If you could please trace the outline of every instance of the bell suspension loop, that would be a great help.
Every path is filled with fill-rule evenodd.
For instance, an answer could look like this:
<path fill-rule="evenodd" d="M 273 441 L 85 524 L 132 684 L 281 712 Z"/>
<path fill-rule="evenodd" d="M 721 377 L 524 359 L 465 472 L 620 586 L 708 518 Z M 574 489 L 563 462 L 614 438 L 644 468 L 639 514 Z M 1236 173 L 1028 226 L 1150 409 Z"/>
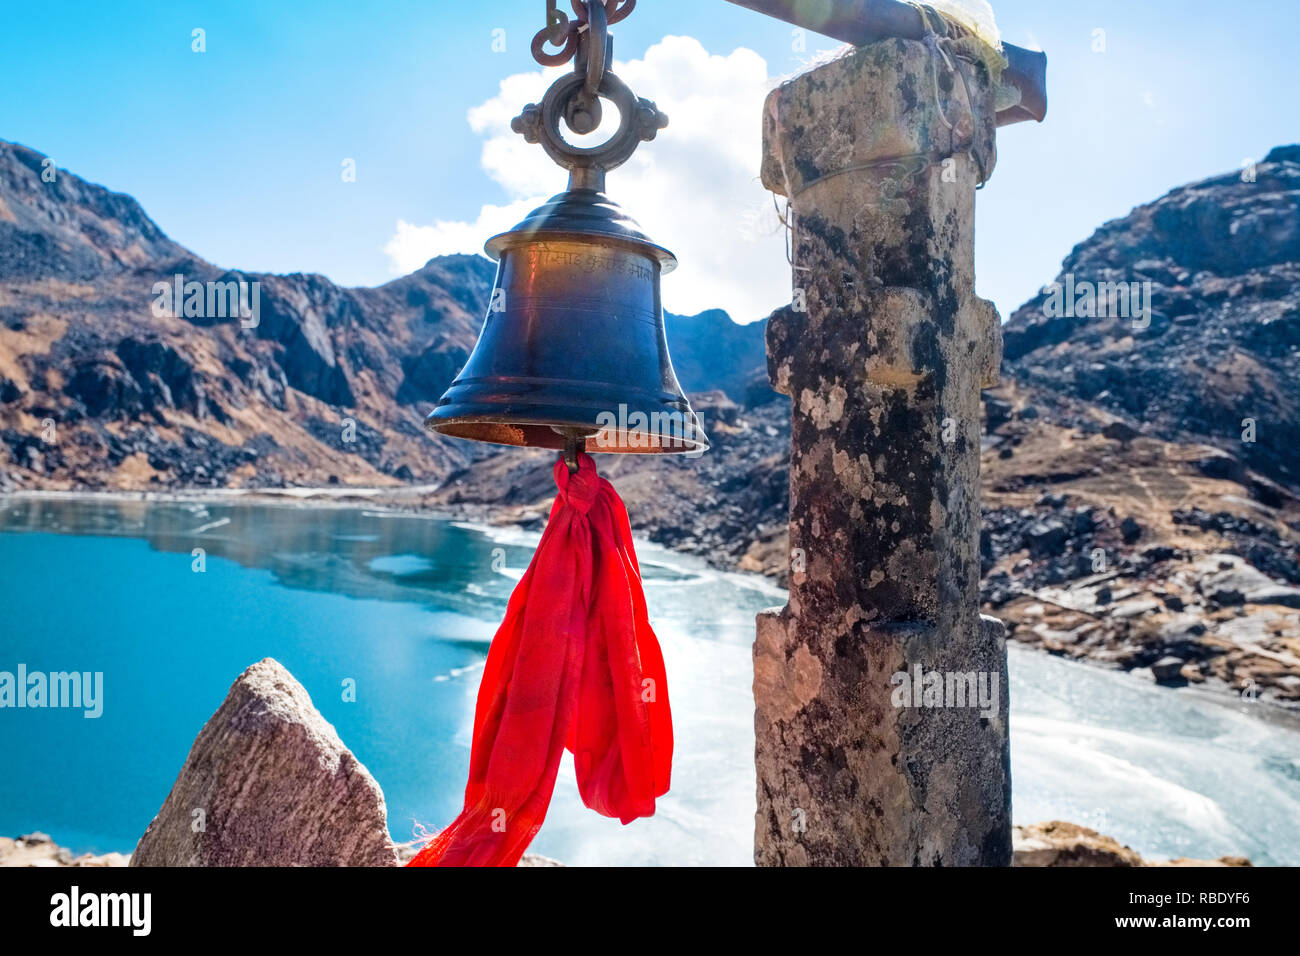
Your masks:
<path fill-rule="evenodd" d="M 556 79 L 539 103 L 529 103 L 511 123 L 514 130 L 542 148 L 569 176 L 568 189 L 537 209 L 512 230 L 488 240 L 486 252 L 500 263 L 490 311 L 469 360 L 426 421 L 429 429 L 457 437 L 503 444 L 608 453 L 700 453 L 710 445 L 678 382 L 669 358 L 660 296 L 660 279 L 677 264 L 671 252 L 656 243 L 605 193 L 606 174 L 624 164 L 642 142 L 653 140 L 669 119 L 652 101 L 636 96 L 612 70 L 612 40 L 607 27 L 629 15 L 635 0 L 572 0 L 574 20 L 549 3 L 547 26 L 534 38 L 533 55 L 546 66 L 574 60 L 573 70 Z M 572 144 L 561 130 L 584 135 L 600 127 L 602 99 L 616 105 L 619 127 L 603 142 L 592 147 Z"/>

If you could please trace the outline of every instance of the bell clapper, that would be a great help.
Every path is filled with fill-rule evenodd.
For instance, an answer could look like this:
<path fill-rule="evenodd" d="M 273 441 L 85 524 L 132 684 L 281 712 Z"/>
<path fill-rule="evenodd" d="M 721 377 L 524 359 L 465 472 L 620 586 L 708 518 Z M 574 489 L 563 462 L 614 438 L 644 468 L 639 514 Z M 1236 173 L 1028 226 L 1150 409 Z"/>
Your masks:
<path fill-rule="evenodd" d="M 564 438 L 564 445 L 562 456 L 571 474 L 575 474 L 579 471 L 578 453 L 585 450 L 587 438 L 594 432 L 584 429 L 552 426 L 553 430 Z"/>
<path fill-rule="evenodd" d="M 575 474 L 579 471 L 578 455 L 580 439 L 574 436 L 566 436 L 565 447 L 563 453 L 564 458 L 570 474 Z M 583 445 L 585 445 L 585 439 L 581 439 Z"/>

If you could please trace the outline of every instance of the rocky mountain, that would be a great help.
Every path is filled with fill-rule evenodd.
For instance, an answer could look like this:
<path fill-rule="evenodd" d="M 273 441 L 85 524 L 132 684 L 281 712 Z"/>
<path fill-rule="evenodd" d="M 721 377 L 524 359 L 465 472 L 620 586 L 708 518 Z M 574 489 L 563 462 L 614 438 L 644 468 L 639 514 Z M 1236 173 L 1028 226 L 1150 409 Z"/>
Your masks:
<path fill-rule="evenodd" d="M 1073 309 L 1052 308 L 1052 292 L 1042 293 L 1013 313 L 1004 330 L 1006 370 L 1018 381 L 1081 399 L 1114 414 L 1138 433 L 1173 440 L 1207 441 L 1271 478 L 1295 486 L 1300 483 L 1300 145 L 1275 148 L 1256 166 L 1174 189 L 1164 197 L 1104 226 L 1069 253 L 1056 280 L 1057 289 L 1077 289 Z M 1146 325 L 1127 316 L 1103 315 L 1099 297 L 1090 308 L 1085 298 L 1104 286 L 1135 291 L 1150 309 Z"/>
<path fill-rule="evenodd" d="M 462 365 L 477 337 L 495 274 L 495 264 L 480 256 L 441 256 L 417 272 L 375 288 L 341 288 L 320 275 L 275 275 L 221 269 L 168 239 L 134 199 L 82 180 L 29 148 L 0 141 L 0 449 L 0 488 L 129 489 L 191 487 L 271 488 L 286 485 L 393 485 L 434 481 L 494 451 L 425 433 L 422 420 Z M 690 389 L 738 388 L 735 368 L 753 372 L 761 364 L 762 328 L 739 326 L 722 312 L 668 319 L 671 346 Z"/>
<path fill-rule="evenodd" d="M 1102 227 L 1069 253 L 1055 282 L 1012 315 L 1005 326 L 1004 386 L 986 395 L 984 593 L 989 609 L 1008 620 L 1015 638 L 1054 652 L 1148 670 L 1158 681 L 1226 686 L 1244 697 L 1300 705 L 1300 307 L 1300 145 L 1275 148 L 1258 166 L 1184 186 Z"/>
<path fill-rule="evenodd" d="M 717 388 L 735 401 L 749 404 L 763 403 L 778 398 L 766 378 L 765 322 L 737 324 L 723 311 L 715 309 L 692 316 L 670 316 L 666 318 L 669 349 L 680 384 L 689 396 Z"/>

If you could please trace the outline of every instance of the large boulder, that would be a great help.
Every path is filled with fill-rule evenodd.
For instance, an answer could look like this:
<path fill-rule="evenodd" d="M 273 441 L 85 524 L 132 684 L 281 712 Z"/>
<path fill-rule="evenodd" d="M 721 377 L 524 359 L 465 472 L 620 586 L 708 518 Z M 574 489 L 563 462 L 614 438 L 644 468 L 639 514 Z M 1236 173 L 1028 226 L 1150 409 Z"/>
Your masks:
<path fill-rule="evenodd" d="M 397 866 L 397 856 L 387 828 L 385 801 L 380 787 L 314 707 L 304 687 L 277 661 L 266 659 L 249 667 L 233 684 L 226 699 L 200 732 L 172 789 L 132 855 L 130 866 Z"/>

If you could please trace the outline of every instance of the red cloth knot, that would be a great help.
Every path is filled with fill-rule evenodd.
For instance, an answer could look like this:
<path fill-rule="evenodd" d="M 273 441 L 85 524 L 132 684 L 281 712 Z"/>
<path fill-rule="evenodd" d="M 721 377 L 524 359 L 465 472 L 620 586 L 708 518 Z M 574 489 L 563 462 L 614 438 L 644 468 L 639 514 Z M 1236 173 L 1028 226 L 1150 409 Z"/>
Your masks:
<path fill-rule="evenodd" d="M 583 514 L 588 513 L 593 505 L 600 490 L 601 484 L 593 459 L 584 452 L 578 452 L 579 471 L 571 474 L 562 456 L 554 465 L 554 476 L 559 494 L 566 504 Z"/>

